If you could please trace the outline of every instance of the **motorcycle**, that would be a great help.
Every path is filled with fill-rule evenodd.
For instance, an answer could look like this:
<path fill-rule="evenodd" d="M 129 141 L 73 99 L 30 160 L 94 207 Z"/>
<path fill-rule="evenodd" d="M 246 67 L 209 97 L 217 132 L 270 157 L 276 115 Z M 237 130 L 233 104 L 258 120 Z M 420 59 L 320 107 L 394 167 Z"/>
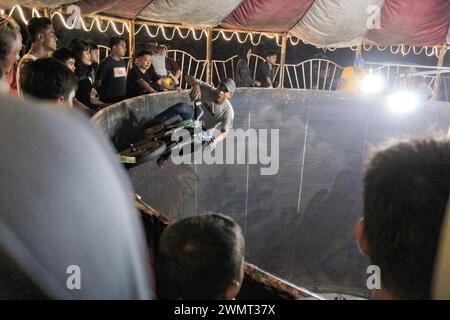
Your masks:
<path fill-rule="evenodd" d="M 121 151 L 118 156 L 120 162 L 124 164 L 128 168 L 156 159 L 158 166 L 162 168 L 166 162 L 174 152 L 179 152 L 186 149 L 184 146 L 191 145 L 191 150 L 197 144 L 202 144 L 203 148 L 213 141 L 213 137 L 209 135 L 205 135 L 202 129 L 201 119 L 204 113 L 201 101 L 198 100 L 194 102 L 194 118 L 178 121 L 172 124 L 160 123 L 153 125 L 148 128 L 144 129 L 144 134 L 145 138 L 130 144 L 127 148 Z M 187 130 L 190 135 L 188 139 L 183 139 L 180 134 L 182 130 Z"/>

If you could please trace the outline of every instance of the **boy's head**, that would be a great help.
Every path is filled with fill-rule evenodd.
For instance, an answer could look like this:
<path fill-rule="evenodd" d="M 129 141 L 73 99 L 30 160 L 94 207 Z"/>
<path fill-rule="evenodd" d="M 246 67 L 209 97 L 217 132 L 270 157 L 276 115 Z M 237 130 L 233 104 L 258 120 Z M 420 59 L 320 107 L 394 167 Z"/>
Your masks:
<path fill-rule="evenodd" d="M 163 54 L 166 58 L 168 55 L 168 47 L 164 45 L 160 45 L 159 48 L 160 46 L 163 50 Z"/>
<path fill-rule="evenodd" d="M 153 53 L 149 50 L 143 50 L 139 52 L 137 58 L 137 64 L 138 68 L 145 70 L 148 70 L 150 67 L 151 66 Z"/>
<path fill-rule="evenodd" d="M 77 64 L 88 65 L 92 65 L 90 49 L 90 45 L 87 41 L 78 39 L 74 39 L 71 43 L 71 48 L 76 56 L 76 60 Z"/>
<path fill-rule="evenodd" d="M 450 141 L 446 139 L 424 139 L 401 141 L 379 149 L 372 153 L 367 162 L 364 177 L 364 218 L 358 222 L 355 232 L 360 249 L 370 257 L 372 264 L 379 266 L 381 271 L 381 289 L 395 299 L 429 299 L 433 268 L 442 222 L 450 192 Z"/>
<path fill-rule="evenodd" d="M 52 58 L 45 58 L 34 61 L 28 61 L 24 63 L 20 70 L 20 88 L 22 96 L 29 96 L 37 99 L 46 100 L 58 104 L 65 104 L 71 107 L 73 106 L 73 101 L 78 84 L 78 79 L 72 71 L 60 62 Z"/>
<path fill-rule="evenodd" d="M 266 58 L 267 62 L 269 62 L 271 64 L 275 64 L 277 59 L 277 55 L 275 51 L 271 50 L 268 50 L 266 54 Z"/>
<path fill-rule="evenodd" d="M 74 52 L 70 49 L 66 47 L 62 47 L 62 48 L 56 50 L 53 54 L 53 58 L 61 62 L 73 72 L 75 72 L 75 67 L 76 57 Z"/>
<path fill-rule="evenodd" d="M 22 46 L 22 39 L 19 26 L 17 24 L 13 19 L 6 15 L 0 15 L 0 65 L 7 76 L 15 63 L 19 61 L 20 57 L 20 53 Z"/>
<path fill-rule="evenodd" d="M 97 44 L 92 41 L 89 42 L 90 48 L 91 58 L 91 62 L 94 63 L 98 64 L 99 62 L 99 48 Z"/>
<path fill-rule="evenodd" d="M 123 38 L 119 37 L 111 37 L 109 44 L 110 50 L 111 48 L 111 53 L 117 55 L 115 56 L 124 57 L 126 53 L 126 42 Z"/>
<path fill-rule="evenodd" d="M 226 216 L 218 214 L 204 214 L 183 219 L 171 225 L 165 230 L 160 239 L 157 255 L 157 290 L 158 298 L 175 300 L 182 299 L 233 299 L 239 292 L 243 279 L 244 241 L 241 229 L 234 220 Z"/>
<path fill-rule="evenodd" d="M 154 54 L 161 55 L 165 56 L 166 51 L 166 47 L 160 46 L 156 46 L 153 50 Z"/>
<path fill-rule="evenodd" d="M 46 51 L 51 52 L 55 51 L 57 47 L 57 38 L 53 27 L 50 19 L 45 17 L 32 17 L 28 22 L 27 30 L 31 43 L 36 43 L 41 45 Z"/>

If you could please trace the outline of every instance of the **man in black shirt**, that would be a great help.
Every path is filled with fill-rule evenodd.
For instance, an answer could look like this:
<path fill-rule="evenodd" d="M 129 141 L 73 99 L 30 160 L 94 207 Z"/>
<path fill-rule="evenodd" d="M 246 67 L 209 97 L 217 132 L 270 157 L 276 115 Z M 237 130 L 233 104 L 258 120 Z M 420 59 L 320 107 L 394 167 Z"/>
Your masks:
<path fill-rule="evenodd" d="M 125 99 L 126 95 L 126 78 L 127 74 L 126 67 L 126 63 L 122 58 L 126 52 L 126 44 L 125 40 L 119 37 L 112 37 L 110 40 L 110 44 L 111 54 L 100 63 L 97 68 L 95 82 L 98 89 L 100 100 L 106 103 L 115 103 Z"/>
<path fill-rule="evenodd" d="M 127 78 L 127 98 L 130 98 L 145 94 L 151 93 L 155 93 L 162 90 L 160 86 L 155 82 L 159 79 L 151 67 L 153 53 L 148 50 L 143 50 L 139 52 L 138 57 L 137 64 L 133 68 L 129 70 Z"/>
<path fill-rule="evenodd" d="M 272 88 L 276 87 L 276 84 L 274 84 L 275 72 L 275 64 L 277 59 L 277 55 L 274 51 L 270 50 L 267 53 L 265 62 L 259 65 L 256 78 L 257 81 L 261 82 L 261 87 L 265 87 Z"/>

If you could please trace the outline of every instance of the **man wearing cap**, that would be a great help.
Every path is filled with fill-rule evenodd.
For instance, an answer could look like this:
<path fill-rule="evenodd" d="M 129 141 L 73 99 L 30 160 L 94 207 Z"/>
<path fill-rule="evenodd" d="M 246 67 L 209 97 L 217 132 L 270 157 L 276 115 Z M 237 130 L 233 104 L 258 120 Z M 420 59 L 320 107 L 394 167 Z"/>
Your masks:
<path fill-rule="evenodd" d="M 203 128 L 206 130 L 203 135 L 210 135 L 214 136 L 214 140 L 207 147 L 213 149 L 217 143 L 223 140 L 227 135 L 229 131 L 233 126 L 234 112 L 233 108 L 229 100 L 232 96 L 236 88 L 235 82 L 229 78 L 224 79 L 216 88 L 204 82 L 197 79 L 190 75 L 186 75 L 186 81 L 192 88 L 190 96 L 193 101 L 201 99 L 204 113 L 203 116 Z M 161 122 L 165 122 L 177 115 L 181 116 L 184 119 L 192 119 L 194 116 L 194 107 L 186 103 L 178 103 L 156 116 L 154 120 Z"/>
<path fill-rule="evenodd" d="M 360 84 L 366 75 L 366 72 L 364 66 L 364 61 L 361 57 L 354 60 L 354 65 L 344 68 L 341 77 L 340 81 L 339 90 L 345 92 L 356 92 L 359 90 Z"/>

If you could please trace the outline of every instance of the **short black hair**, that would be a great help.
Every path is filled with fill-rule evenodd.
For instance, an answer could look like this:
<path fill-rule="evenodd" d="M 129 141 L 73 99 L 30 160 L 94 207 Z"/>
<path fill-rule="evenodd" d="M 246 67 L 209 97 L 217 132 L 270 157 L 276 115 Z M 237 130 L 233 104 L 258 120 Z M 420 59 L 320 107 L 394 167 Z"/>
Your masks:
<path fill-rule="evenodd" d="M 43 32 L 50 26 L 52 25 L 52 23 L 50 19 L 45 17 L 32 17 L 28 22 L 27 31 L 29 38 L 31 42 L 35 42 L 38 35 Z"/>
<path fill-rule="evenodd" d="M 382 285 L 398 299 L 429 299 L 435 257 L 444 216 L 450 192 L 450 141 L 442 136 L 433 138 L 419 138 L 391 143 L 374 151 L 367 159 L 364 176 L 364 232 L 368 248 L 368 254 L 373 264 L 380 266 Z"/>
<path fill-rule="evenodd" d="M 87 41 L 79 39 L 73 39 L 70 43 L 70 47 L 74 53 L 78 64 L 82 62 L 81 61 L 82 53 L 85 51 L 90 51 L 90 45 Z"/>
<path fill-rule="evenodd" d="M 54 51 L 53 56 L 53 58 L 63 63 L 72 58 L 72 59 L 76 59 L 76 56 L 74 52 L 70 49 L 66 47 L 62 47 Z"/>
<path fill-rule="evenodd" d="M 51 100 L 56 99 L 62 96 L 67 100 L 71 92 L 77 90 L 78 83 L 78 79 L 73 72 L 58 60 L 51 58 L 46 58 L 33 61 L 28 61 L 24 62 L 20 69 L 20 87 L 24 94 L 40 99 Z"/>
<path fill-rule="evenodd" d="M 157 295 L 159 299 L 168 299 L 172 300 L 185 299 L 223 299 L 228 286 L 235 280 L 240 281 L 241 264 L 244 256 L 244 240 L 241 229 L 237 223 L 229 217 L 219 214 L 210 213 L 186 218 L 171 225 L 163 232 L 159 243 L 156 262 L 157 266 Z"/>
<path fill-rule="evenodd" d="M 111 37 L 109 43 L 109 48 L 111 49 L 115 46 L 120 44 L 121 41 L 122 43 L 122 41 L 126 43 L 126 40 L 124 38 L 115 36 L 116 37 Z"/>
<path fill-rule="evenodd" d="M 89 44 L 90 48 L 90 50 L 98 50 L 99 48 L 99 47 L 94 41 L 90 40 L 86 42 L 90 43 Z"/>
<path fill-rule="evenodd" d="M 147 50 L 146 49 L 139 51 L 139 52 L 137 56 L 137 58 L 143 57 L 145 55 L 153 55 L 153 52 L 151 50 Z"/>
<path fill-rule="evenodd" d="M 270 57 L 278 54 L 273 50 L 268 50 L 266 53 L 266 57 Z"/>

